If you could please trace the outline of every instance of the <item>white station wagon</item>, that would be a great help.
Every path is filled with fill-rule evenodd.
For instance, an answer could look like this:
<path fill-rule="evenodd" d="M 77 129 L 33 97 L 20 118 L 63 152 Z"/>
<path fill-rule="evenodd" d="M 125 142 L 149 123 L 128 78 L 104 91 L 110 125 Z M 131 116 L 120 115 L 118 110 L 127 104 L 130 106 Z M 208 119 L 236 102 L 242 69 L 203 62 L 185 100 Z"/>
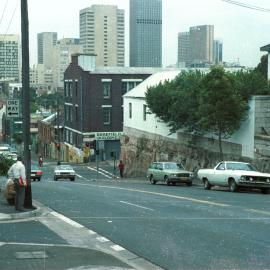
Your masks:
<path fill-rule="evenodd" d="M 243 162 L 225 161 L 218 163 L 214 169 L 199 169 L 198 174 L 199 179 L 203 182 L 205 190 L 209 190 L 213 186 L 220 186 L 229 187 L 230 191 L 235 192 L 241 187 L 250 188 L 255 188 L 260 189 L 263 194 L 269 193 L 270 187 L 270 174 L 264 173 L 259 172 L 252 164 Z"/>

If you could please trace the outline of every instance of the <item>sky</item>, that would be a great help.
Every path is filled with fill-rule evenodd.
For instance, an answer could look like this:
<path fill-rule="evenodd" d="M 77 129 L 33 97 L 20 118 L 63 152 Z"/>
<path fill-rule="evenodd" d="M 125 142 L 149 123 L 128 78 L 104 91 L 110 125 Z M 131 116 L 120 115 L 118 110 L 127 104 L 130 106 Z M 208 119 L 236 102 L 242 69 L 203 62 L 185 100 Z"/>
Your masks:
<path fill-rule="evenodd" d="M 223 42 L 223 60 L 227 62 L 235 62 L 240 61 L 241 64 L 250 67 L 254 67 L 260 62 L 260 58 L 264 53 L 260 51 L 260 47 L 270 43 L 270 12 L 261 12 L 245 8 L 230 4 L 221 0 L 163 0 L 163 66 L 168 66 L 177 62 L 177 36 L 179 32 L 188 31 L 191 26 L 210 24 L 214 25 L 215 39 L 221 39 Z M 37 60 L 37 33 L 42 32 L 58 32 L 58 38 L 79 37 L 79 11 L 84 8 L 89 7 L 93 4 L 110 4 L 117 5 L 118 8 L 125 9 L 126 31 L 126 66 L 128 63 L 129 43 L 128 45 L 129 0 L 28 0 L 30 61 L 31 65 L 36 64 Z M 0 0 L 0 34 L 20 34 L 20 0 Z M 238 0 L 239 2 L 270 9 L 270 0 Z"/>

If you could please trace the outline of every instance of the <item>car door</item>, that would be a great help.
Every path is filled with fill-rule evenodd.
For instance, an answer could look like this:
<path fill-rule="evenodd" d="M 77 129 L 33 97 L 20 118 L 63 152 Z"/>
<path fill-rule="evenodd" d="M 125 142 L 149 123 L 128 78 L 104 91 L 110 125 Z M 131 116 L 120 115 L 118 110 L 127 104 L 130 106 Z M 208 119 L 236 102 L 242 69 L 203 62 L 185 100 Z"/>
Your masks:
<path fill-rule="evenodd" d="M 215 174 L 213 178 L 213 184 L 220 186 L 224 186 L 226 182 L 225 180 L 226 178 L 226 166 L 225 162 L 221 162 L 216 168 L 215 170 Z"/>
<path fill-rule="evenodd" d="M 158 181 L 162 181 L 163 179 L 163 163 L 157 163 L 156 172 L 156 178 Z"/>

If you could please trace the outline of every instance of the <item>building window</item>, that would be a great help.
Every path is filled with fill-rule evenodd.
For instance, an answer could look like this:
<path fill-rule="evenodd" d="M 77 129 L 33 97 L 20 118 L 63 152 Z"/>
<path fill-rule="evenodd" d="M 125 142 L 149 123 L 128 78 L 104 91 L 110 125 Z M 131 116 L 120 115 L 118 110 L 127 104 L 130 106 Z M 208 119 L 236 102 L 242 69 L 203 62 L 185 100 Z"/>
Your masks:
<path fill-rule="evenodd" d="M 75 81 L 75 95 L 77 98 L 78 94 L 78 81 Z"/>
<path fill-rule="evenodd" d="M 143 108 L 143 121 L 146 121 L 147 109 L 147 107 L 144 103 Z"/>
<path fill-rule="evenodd" d="M 103 108 L 103 124 L 105 125 L 109 125 L 111 121 L 111 109 L 109 108 Z"/>
<path fill-rule="evenodd" d="M 64 96 L 67 97 L 68 95 L 68 82 L 65 82 L 64 85 Z"/>
<path fill-rule="evenodd" d="M 110 98 L 110 87 L 111 83 L 109 82 L 102 82 L 103 86 L 103 97 L 106 98 Z"/>
<path fill-rule="evenodd" d="M 78 121 L 78 107 L 76 105 L 75 110 L 75 121 Z"/>
<path fill-rule="evenodd" d="M 128 92 L 134 88 L 142 82 L 140 81 L 122 81 L 121 87 L 122 91 L 122 95 L 126 94 Z"/>
<path fill-rule="evenodd" d="M 72 86 L 72 82 L 69 82 L 69 96 L 72 97 L 72 90 L 73 92 Z"/>
<path fill-rule="evenodd" d="M 129 103 L 129 117 L 131 120 L 132 116 L 132 103 Z"/>

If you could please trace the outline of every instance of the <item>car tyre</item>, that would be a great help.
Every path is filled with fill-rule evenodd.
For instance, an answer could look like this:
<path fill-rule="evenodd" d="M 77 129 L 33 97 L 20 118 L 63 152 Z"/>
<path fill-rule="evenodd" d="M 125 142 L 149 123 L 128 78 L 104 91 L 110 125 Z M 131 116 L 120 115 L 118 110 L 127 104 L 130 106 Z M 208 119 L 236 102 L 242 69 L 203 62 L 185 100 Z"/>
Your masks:
<path fill-rule="evenodd" d="M 172 185 L 175 186 L 176 184 L 176 182 L 172 182 Z"/>
<path fill-rule="evenodd" d="M 171 185 L 170 184 L 170 182 L 168 176 L 166 176 L 165 175 L 164 180 L 167 186 Z"/>
<path fill-rule="evenodd" d="M 57 181 L 57 179 L 58 178 L 54 177 L 54 181 Z"/>
<path fill-rule="evenodd" d="M 192 186 L 194 184 L 192 182 L 188 182 L 187 185 L 188 186 Z"/>
<path fill-rule="evenodd" d="M 40 179 L 42 178 L 38 178 L 38 181 L 42 180 Z"/>
<path fill-rule="evenodd" d="M 210 190 L 211 189 L 211 185 L 208 180 L 209 179 L 206 179 L 203 181 L 204 185 L 204 189 L 206 190 Z"/>
<path fill-rule="evenodd" d="M 70 181 L 74 181 L 76 179 L 74 178 L 70 178 Z"/>
<path fill-rule="evenodd" d="M 261 188 L 261 193 L 264 194 L 269 194 L 269 190 L 270 190 L 269 188 Z"/>
<path fill-rule="evenodd" d="M 154 179 L 153 175 L 150 175 L 149 179 L 151 184 L 155 185 L 157 181 Z"/>
<path fill-rule="evenodd" d="M 229 190 L 232 192 L 237 192 L 238 188 L 236 183 L 234 179 L 230 179 L 232 180 L 229 180 Z"/>

